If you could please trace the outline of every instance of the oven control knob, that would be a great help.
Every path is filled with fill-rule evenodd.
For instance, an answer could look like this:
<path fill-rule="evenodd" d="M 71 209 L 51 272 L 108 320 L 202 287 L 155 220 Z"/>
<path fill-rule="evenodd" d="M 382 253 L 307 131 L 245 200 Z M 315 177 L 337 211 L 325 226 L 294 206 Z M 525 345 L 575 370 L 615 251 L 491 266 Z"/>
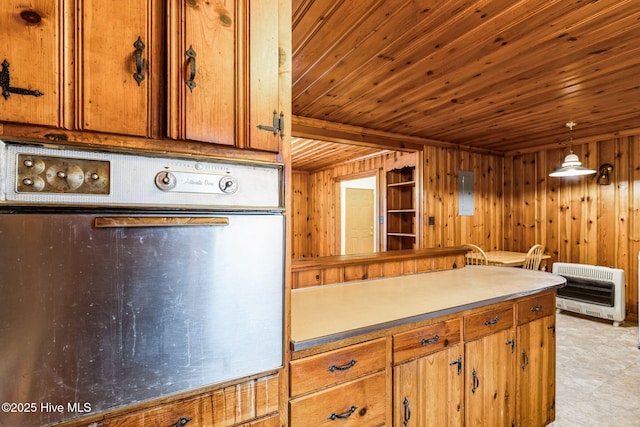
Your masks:
<path fill-rule="evenodd" d="M 77 190 L 84 182 L 84 172 L 81 167 L 74 163 L 71 163 L 65 160 L 61 160 L 52 164 L 47 170 L 45 176 L 50 185 L 59 192 L 69 192 Z"/>
<path fill-rule="evenodd" d="M 37 176 L 32 177 L 27 177 L 22 180 L 21 185 L 19 182 L 18 190 L 19 192 L 24 191 L 42 191 L 45 186 L 44 180 Z"/>
<path fill-rule="evenodd" d="M 236 179 L 234 177 L 230 176 L 225 176 L 220 179 L 219 184 L 220 190 L 224 193 L 233 193 L 237 191 L 238 187 L 238 183 Z"/>
<path fill-rule="evenodd" d="M 155 183 L 157 187 L 161 190 L 166 191 L 170 190 L 176 187 L 177 183 L 177 179 L 176 179 L 175 175 L 167 171 L 163 171 L 156 174 L 155 179 Z"/>

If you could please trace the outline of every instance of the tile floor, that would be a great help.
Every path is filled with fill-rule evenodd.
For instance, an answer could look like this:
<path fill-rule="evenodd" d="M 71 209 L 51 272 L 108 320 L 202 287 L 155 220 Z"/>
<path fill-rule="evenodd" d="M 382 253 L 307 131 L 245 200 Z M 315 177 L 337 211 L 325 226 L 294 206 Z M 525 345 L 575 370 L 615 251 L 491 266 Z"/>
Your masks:
<path fill-rule="evenodd" d="M 557 315 L 557 359 L 556 420 L 551 427 L 629 427 L 640 426 L 640 355 L 638 331 L 638 325 L 626 321 L 619 327 L 613 327 L 610 321 L 562 312 Z"/>

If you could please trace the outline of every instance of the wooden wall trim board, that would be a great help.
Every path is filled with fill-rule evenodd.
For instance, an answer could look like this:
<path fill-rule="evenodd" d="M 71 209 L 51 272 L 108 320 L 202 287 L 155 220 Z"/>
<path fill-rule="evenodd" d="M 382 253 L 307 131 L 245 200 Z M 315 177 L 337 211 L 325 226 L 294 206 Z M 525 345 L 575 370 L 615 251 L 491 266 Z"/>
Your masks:
<path fill-rule="evenodd" d="M 501 153 L 485 149 L 476 149 L 447 142 L 376 130 L 355 126 L 293 115 L 292 120 L 292 131 L 294 136 L 333 142 L 344 142 L 355 145 L 364 145 L 370 147 L 378 147 L 386 149 L 407 150 L 421 150 L 423 146 L 428 145 L 450 148 L 460 148 L 498 155 Z"/>
<path fill-rule="evenodd" d="M 307 258 L 294 260 L 292 266 L 292 289 L 370 279 L 396 276 L 433 271 L 448 270 L 464 266 L 464 255 L 468 250 L 463 247 L 457 247 L 411 250 L 402 250 L 364 254 Z"/>
<path fill-rule="evenodd" d="M 462 246 L 451 247 L 401 250 L 375 253 L 331 256 L 321 257 L 301 258 L 292 260 L 292 272 L 298 272 L 311 269 L 330 267 L 341 267 L 367 263 L 391 261 L 405 261 L 420 258 L 434 258 L 453 255 L 464 255 L 468 250 Z"/>

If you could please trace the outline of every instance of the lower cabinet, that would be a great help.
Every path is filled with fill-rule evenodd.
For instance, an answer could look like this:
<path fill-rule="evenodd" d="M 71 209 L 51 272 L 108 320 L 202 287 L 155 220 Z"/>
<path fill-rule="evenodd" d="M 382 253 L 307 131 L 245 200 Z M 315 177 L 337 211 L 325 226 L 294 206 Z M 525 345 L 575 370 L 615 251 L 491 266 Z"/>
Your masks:
<path fill-rule="evenodd" d="M 551 423 L 555 418 L 556 343 L 555 334 L 555 299 L 553 295 L 548 294 L 518 302 L 517 351 L 519 360 L 517 364 L 518 402 L 518 417 L 520 426 L 542 426 Z"/>
<path fill-rule="evenodd" d="M 398 327 L 385 330 L 375 339 L 297 359 L 290 362 L 290 407 L 290 427 L 335 425 L 356 426 L 379 426 L 391 423 L 393 427 L 458 426 L 504 426 L 541 427 L 555 420 L 555 290 L 533 296 L 489 305 L 454 315 L 428 320 L 414 328 Z"/>
<path fill-rule="evenodd" d="M 463 385 L 464 377 L 461 367 L 462 363 L 461 346 L 456 344 L 454 347 L 444 350 L 403 363 L 394 367 L 393 374 L 394 378 L 393 383 L 394 391 L 393 402 L 393 427 L 415 426 L 419 427 L 464 426 L 463 409 Z"/>
<path fill-rule="evenodd" d="M 464 421 L 463 414 L 463 384 L 464 380 L 461 335 L 461 319 L 458 318 L 398 334 L 393 336 L 393 356 L 395 365 L 393 369 L 393 427 L 415 426 L 419 427 L 462 426 Z"/>
<path fill-rule="evenodd" d="M 516 407 L 515 352 L 511 349 L 516 346 L 511 344 L 514 339 L 513 328 L 486 336 L 465 344 L 465 378 L 465 414 L 467 426 L 484 426 L 491 427 L 515 425 L 516 413 Z"/>
<path fill-rule="evenodd" d="M 289 403 L 290 425 L 303 427 L 312 426 L 334 425 L 338 421 L 341 426 L 385 426 L 387 414 L 387 390 L 388 378 L 386 366 L 387 354 L 386 338 L 382 338 L 292 361 L 290 365 L 290 394 L 292 398 Z"/>
<path fill-rule="evenodd" d="M 109 417 L 100 425 L 106 427 L 183 427 L 209 426 L 216 427 L 246 426 L 255 427 L 275 427 L 280 426 L 279 405 L 279 378 L 277 374 L 236 384 L 192 398 L 172 401 L 124 415 Z"/>
<path fill-rule="evenodd" d="M 491 427 L 515 425 L 516 417 L 515 337 L 513 304 L 507 304 L 464 317 L 465 363 L 465 417 L 467 426 L 484 426 Z"/>

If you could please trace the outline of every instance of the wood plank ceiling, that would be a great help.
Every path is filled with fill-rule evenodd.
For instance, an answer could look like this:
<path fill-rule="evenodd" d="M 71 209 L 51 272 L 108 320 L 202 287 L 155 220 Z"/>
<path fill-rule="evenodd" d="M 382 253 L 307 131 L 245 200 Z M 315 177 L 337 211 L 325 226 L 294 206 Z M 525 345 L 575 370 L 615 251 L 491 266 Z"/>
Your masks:
<path fill-rule="evenodd" d="M 614 136 L 640 132 L 640 0 L 293 0 L 293 69 L 292 112 L 297 116 L 440 141 L 497 153 L 514 153 L 566 145 L 570 134 L 565 122 L 576 121 L 573 138 Z"/>

